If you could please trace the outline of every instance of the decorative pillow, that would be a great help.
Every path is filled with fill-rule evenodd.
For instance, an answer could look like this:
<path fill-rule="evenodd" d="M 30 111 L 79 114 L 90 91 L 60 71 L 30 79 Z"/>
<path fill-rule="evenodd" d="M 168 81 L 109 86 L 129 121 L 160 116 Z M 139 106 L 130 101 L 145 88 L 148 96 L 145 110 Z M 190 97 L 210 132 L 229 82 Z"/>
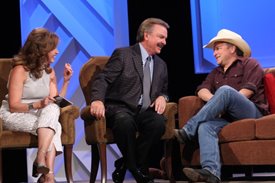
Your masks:
<path fill-rule="evenodd" d="M 273 114 L 275 114 L 275 77 L 273 73 L 266 73 L 264 79 L 265 93 L 267 100 L 268 100 L 270 112 Z"/>

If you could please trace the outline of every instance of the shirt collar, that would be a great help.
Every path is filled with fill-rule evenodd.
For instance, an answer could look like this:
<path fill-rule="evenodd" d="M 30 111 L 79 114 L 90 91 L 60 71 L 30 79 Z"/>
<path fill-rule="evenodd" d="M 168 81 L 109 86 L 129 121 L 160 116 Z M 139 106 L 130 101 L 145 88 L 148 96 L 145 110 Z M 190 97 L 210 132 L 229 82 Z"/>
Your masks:
<path fill-rule="evenodd" d="M 149 55 L 141 43 L 139 43 L 140 48 L 141 52 L 141 55 L 143 64 L 145 64 L 146 60 Z"/>

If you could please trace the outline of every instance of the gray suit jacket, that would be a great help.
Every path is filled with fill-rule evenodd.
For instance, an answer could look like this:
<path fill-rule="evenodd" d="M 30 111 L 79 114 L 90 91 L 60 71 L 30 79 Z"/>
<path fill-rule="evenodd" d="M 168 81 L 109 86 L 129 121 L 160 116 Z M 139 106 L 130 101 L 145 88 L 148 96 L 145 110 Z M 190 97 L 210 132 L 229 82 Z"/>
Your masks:
<path fill-rule="evenodd" d="M 143 70 L 141 54 L 139 43 L 129 47 L 123 48 L 119 48 L 114 51 L 102 72 L 98 74 L 92 86 L 92 101 L 96 100 L 100 100 L 105 103 L 106 111 L 106 116 L 108 116 L 121 111 L 135 112 L 137 109 L 139 100 L 143 90 L 142 88 L 143 84 L 142 77 L 143 79 Z M 164 95 L 168 96 L 168 76 L 166 63 L 159 57 L 156 54 L 154 57 L 154 66 L 151 90 L 151 101 L 153 101 L 159 96 Z"/>

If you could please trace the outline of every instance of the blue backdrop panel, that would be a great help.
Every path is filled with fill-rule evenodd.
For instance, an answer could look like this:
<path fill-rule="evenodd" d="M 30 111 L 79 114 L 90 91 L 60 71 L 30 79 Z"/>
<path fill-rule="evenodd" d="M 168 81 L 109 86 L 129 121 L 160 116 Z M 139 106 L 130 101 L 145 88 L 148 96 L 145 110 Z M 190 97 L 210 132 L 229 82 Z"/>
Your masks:
<path fill-rule="evenodd" d="M 69 90 L 66 97 L 71 100 L 74 104 L 82 108 L 85 104 L 84 98 L 80 88 L 78 78 L 81 67 L 91 56 L 104 55 L 109 56 L 116 47 L 129 46 L 128 30 L 127 0 L 119 0 L 121 1 L 110 0 L 106 1 L 98 0 L 20 0 L 21 34 L 23 44 L 31 30 L 38 27 L 44 27 L 57 33 L 61 41 L 58 47 L 59 52 L 54 63 L 52 65 L 56 71 L 59 90 L 62 85 L 63 79 L 62 79 L 64 64 L 69 63 L 73 66 L 74 74 L 70 83 Z M 84 137 L 83 121 L 79 118 L 76 122 L 76 136 L 73 153 L 73 172 L 74 180 L 88 180 L 90 175 L 90 164 L 91 156 L 90 147 L 87 146 Z M 114 169 L 113 165 L 113 161 L 121 154 L 115 145 L 108 145 L 108 172 L 109 170 L 108 178 L 110 178 L 111 173 Z M 54 173 L 57 181 L 65 181 L 65 175 L 63 161 L 63 155 L 57 157 Z M 36 149 L 30 149 L 28 152 L 28 176 L 29 182 L 33 182 L 37 179 L 32 179 L 31 172 L 32 164 L 36 154 Z M 98 179 L 101 177 L 99 173 Z"/>
<path fill-rule="evenodd" d="M 224 28 L 229 29 L 238 33 L 248 42 L 252 50 L 252 57 L 257 58 L 261 63 L 263 67 L 270 67 L 275 66 L 275 38 L 274 34 L 275 30 L 275 26 L 272 22 L 273 17 L 275 17 L 275 1 L 271 0 L 258 1 L 244 0 L 241 1 L 237 0 L 210 0 L 212 1 L 204 0 L 191 0 L 192 29 L 193 37 L 195 73 L 206 73 L 213 69 L 216 65 L 216 61 L 213 56 L 213 51 L 210 49 L 204 49 L 202 48 L 209 40 L 215 36 L 220 29 Z"/>

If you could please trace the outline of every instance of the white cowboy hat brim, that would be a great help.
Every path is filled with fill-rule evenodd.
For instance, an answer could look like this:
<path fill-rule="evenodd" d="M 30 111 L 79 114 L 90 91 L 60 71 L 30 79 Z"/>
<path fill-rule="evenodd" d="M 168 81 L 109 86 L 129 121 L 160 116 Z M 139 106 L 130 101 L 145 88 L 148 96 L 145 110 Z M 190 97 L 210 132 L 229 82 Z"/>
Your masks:
<path fill-rule="evenodd" d="M 229 30 L 225 29 L 221 29 L 216 36 L 210 40 L 208 44 L 204 45 L 203 48 L 213 48 L 215 43 L 218 42 L 225 42 L 230 43 L 236 46 L 242 51 L 244 55 L 242 56 L 246 57 L 250 57 L 251 55 L 251 51 L 250 47 L 246 41 L 238 34 Z"/>

